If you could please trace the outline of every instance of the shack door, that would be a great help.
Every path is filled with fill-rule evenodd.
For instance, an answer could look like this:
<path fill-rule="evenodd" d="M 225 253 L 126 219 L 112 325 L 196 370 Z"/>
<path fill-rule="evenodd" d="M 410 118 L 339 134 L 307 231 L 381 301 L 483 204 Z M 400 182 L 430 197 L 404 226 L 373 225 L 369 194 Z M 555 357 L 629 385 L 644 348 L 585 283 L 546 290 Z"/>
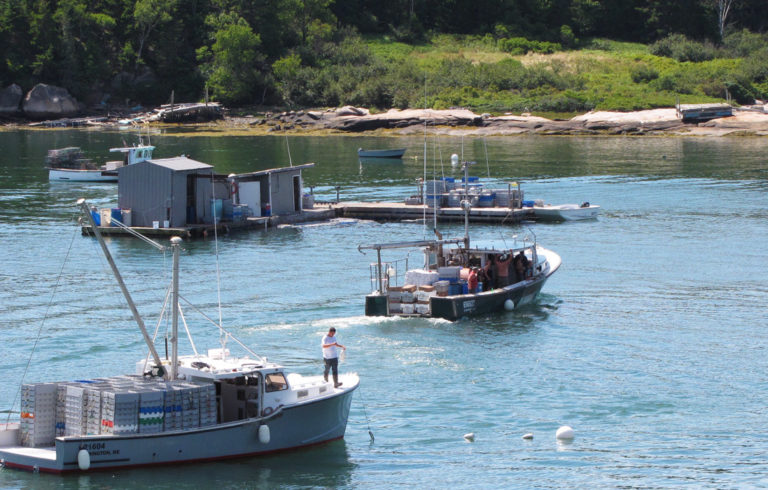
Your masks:
<path fill-rule="evenodd" d="M 300 175 L 295 175 L 297 176 L 293 176 L 293 182 L 294 212 L 300 212 L 302 208 L 301 183 L 301 179 Z"/>

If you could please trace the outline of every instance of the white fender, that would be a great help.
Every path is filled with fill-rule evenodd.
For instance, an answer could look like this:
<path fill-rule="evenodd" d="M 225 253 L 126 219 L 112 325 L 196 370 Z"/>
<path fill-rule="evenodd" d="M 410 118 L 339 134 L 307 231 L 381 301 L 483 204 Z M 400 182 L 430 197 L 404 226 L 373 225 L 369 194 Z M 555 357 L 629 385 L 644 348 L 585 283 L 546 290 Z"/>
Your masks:
<path fill-rule="evenodd" d="M 509 311 L 513 311 L 515 307 L 514 303 L 511 299 L 507 299 L 506 301 L 505 299 L 504 306 L 505 310 Z"/>
<path fill-rule="evenodd" d="M 269 425 L 261 425 L 258 430 L 258 434 L 259 442 L 263 444 L 268 444 L 270 441 L 270 430 L 268 426 Z"/>
<path fill-rule="evenodd" d="M 80 470 L 85 471 L 89 469 L 91 463 L 90 456 L 89 452 L 85 449 L 80 449 L 77 455 L 78 466 Z"/>

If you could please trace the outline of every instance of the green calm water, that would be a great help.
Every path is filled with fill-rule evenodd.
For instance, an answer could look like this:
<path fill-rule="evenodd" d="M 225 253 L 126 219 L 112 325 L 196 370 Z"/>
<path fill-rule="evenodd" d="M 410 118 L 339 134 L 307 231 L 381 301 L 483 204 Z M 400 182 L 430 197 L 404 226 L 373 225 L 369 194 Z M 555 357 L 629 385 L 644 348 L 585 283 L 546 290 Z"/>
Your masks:
<path fill-rule="evenodd" d="M 1 488 L 81 488 L 518 487 L 765 487 L 768 412 L 765 401 L 768 285 L 768 140 L 756 138 L 573 138 L 524 136 L 482 139 L 450 137 L 428 138 L 428 175 L 457 175 L 449 162 L 451 152 L 477 162 L 473 174 L 495 182 L 520 181 L 528 198 L 557 203 L 591 202 L 603 206 L 603 216 L 591 222 L 518 226 L 474 225 L 472 235 L 479 239 L 531 235 L 563 257 L 563 266 L 547 284 L 537 304 L 515 312 L 451 322 L 363 317 L 364 295 L 369 291 L 368 266 L 376 257 L 357 253 L 358 243 L 422 238 L 426 233 L 421 223 L 334 222 L 220 237 L 218 245 L 224 325 L 260 353 L 304 375 L 321 372 L 320 337 L 333 324 L 349 353 L 341 369 L 359 372 L 362 382 L 354 401 L 345 440 L 321 447 L 266 458 L 60 478 L 0 469 Z M 95 160 L 107 160 L 109 147 L 137 141 L 135 132 L 68 131 L 0 131 L 0 232 L 5 259 L 0 263 L 0 367 L 6 378 L 0 386 L 0 411 L 8 412 L 31 355 L 25 382 L 109 376 L 128 372 L 144 353 L 142 340 L 93 240 L 79 235 L 74 200 L 84 196 L 100 207 L 117 203 L 115 184 L 49 184 L 43 161 L 47 149 L 79 145 Z M 415 192 L 415 180 L 424 175 L 424 138 L 196 136 L 187 132 L 151 134 L 157 158 L 186 154 L 226 174 L 316 162 L 303 176 L 319 199 L 335 199 L 337 185 L 342 200 L 400 200 Z M 169 276 L 170 258 L 131 238 L 112 239 L 109 244 L 148 325 L 155 325 Z M 213 317 L 218 317 L 214 240 L 186 242 L 181 279 L 184 295 Z M 403 163 L 359 164 L 356 148 L 408 147 Z M 215 347 L 218 334 L 191 317 L 197 347 Z M 554 431 L 564 423 L 576 429 L 572 444 L 557 444 Z M 444 226 L 443 234 L 462 234 L 460 226 Z M 474 444 L 461 439 L 467 431 L 477 434 Z M 532 442 L 520 437 L 532 431 Z"/>

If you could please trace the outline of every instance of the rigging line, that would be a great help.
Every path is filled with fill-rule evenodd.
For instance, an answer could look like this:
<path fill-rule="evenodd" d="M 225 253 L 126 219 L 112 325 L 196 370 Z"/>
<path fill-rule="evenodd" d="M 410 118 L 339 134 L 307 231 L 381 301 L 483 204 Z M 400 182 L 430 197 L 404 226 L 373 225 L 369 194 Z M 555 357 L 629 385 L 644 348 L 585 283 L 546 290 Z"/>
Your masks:
<path fill-rule="evenodd" d="M 166 309 L 171 293 L 171 289 L 170 284 L 166 291 L 165 298 L 161 310 L 152 339 L 154 343 L 156 341 L 160 326 L 164 318 L 166 319 L 166 333 L 167 331 L 167 320 Z M 151 356 L 151 352 L 148 351 L 144 361 L 144 365 L 142 368 L 142 372 L 146 371 L 150 356 Z"/>
<path fill-rule="evenodd" d="M 370 423 L 367 414 L 365 403 L 363 399 L 362 390 L 359 386 L 358 389 L 359 393 L 360 391 L 360 395 L 361 403 L 363 408 L 364 414 L 368 429 L 368 433 L 370 437 L 371 442 L 372 444 L 375 440 L 373 433 L 370 427 Z"/>
<path fill-rule="evenodd" d="M 423 218 L 423 238 L 426 239 L 427 233 L 426 215 L 427 193 L 427 183 L 426 179 L 427 173 L 427 119 L 426 115 L 427 107 L 427 77 L 425 72 L 424 77 L 424 109 L 425 113 L 424 122 L 424 154 L 423 158 L 424 162 L 423 167 L 422 194 Z"/>
<path fill-rule="evenodd" d="M 179 313 L 190 343 L 195 356 L 199 356 L 199 354 L 197 350 L 195 345 L 187 323 L 180 305 L 178 306 L 179 310 Z"/>
<path fill-rule="evenodd" d="M 490 176 L 491 178 L 490 171 L 489 162 L 487 146 L 487 142 L 485 137 L 483 137 L 483 139 L 485 154 L 487 169 L 487 175 L 490 180 Z"/>
<path fill-rule="evenodd" d="M 219 260 L 218 237 L 218 226 L 215 207 L 215 190 L 214 177 L 212 173 L 211 177 L 212 191 L 212 197 L 214 200 L 213 212 L 214 230 L 215 252 L 216 276 L 219 321 L 218 325 L 220 330 L 220 341 L 223 349 L 225 348 L 226 342 L 226 337 L 221 335 L 221 331 L 223 331 L 222 306 L 221 305 L 221 292 L 220 269 Z M 222 205 L 222 211 L 223 209 L 223 203 Z M 176 308 L 178 305 L 174 305 Z"/>
<path fill-rule="evenodd" d="M 261 356 L 255 352 L 228 331 L 222 327 L 216 324 L 216 322 L 209 317 L 203 312 L 180 294 L 179 297 L 182 300 L 194 310 L 211 323 L 219 328 L 219 330 L 235 341 L 239 345 L 249 353 L 259 358 L 262 362 L 266 363 L 266 359 Z"/>
<path fill-rule="evenodd" d="M 15 406 L 21 395 L 21 391 L 24 380 L 28 372 L 36 347 L 40 340 L 43 328 L 48 317 L 55 295 L 60 284 L 67 261 L 73 246 L 77 231 L 77 227 L 73 227 L 73 234 L 68 248 L 51 294 L 47 307 L 36 336 L 28 359 L 22 374 L 21 381 L 6 419 L 6 428 L 9 422 L 11 414 Z"/>
<path fill-rule="evenodd" d="M 287 151 L 289 159 L 289 164 L 291 168 L 293 166 L 292 161 L 289 143 L 287 132 L 285 132 L 284 135 L 285 135 Z"/>

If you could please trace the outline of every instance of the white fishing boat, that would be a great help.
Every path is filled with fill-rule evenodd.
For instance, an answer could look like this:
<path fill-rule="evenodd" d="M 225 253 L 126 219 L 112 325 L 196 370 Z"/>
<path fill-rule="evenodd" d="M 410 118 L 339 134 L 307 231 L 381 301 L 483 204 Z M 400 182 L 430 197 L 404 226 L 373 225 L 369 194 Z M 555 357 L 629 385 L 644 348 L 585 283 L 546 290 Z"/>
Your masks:
<path fill-rule="evenodd" d="M 594 219 L 598 217 L 600 213 L 600 206 L 591 204 L 588 201 L 581 204 L 564 204 L 560 205 L 536 204 L 533 207 L 533 211 L 536 218 L 542 221 L 568 221 Z"/>
<path fill-rule="evenodd" d="M 118 182 L 118 168 L 151 159 L 154 146 L 143 144 L 140 140 L 139 145 L 111 148 L 109 153 L 122 153 L 122 160 L 108 161 L 103 165 L 99 165 L 84 157 L 82 150 L 76 147 L 70 147 L 59 149 L 49 150 L 46 159 L 46 167 L 49 171 L 49 181 L 89 182 Z"/>
<path fill-rule="evenodd" d="M 358 154 L 359 158 L 379 158 L 398 159 L 402 158 L 405 152 L 406 152 L 406 148 L 394 149 L 386 149 L 366 150 L 362 148 L 358 148 Z"/>
<path fill-rule="evenodd" d="M 173 256 L 172 279 L 161 315 L 171 315 L 170 358 L 160 357 L 97 227 L 93 224 L 87 204 L 81 199 L 80 205 L 84 218 L 89 221 L 150 351 L 145 358 L 139 359 L 132 374 L 86 380 L 25 384 L 21 390 L 21 409 L 18 421 L 0 423 L 0 466 L 50 473 L 65 473 L 207 461 L 260 455 L 320 444 L 343 438 L 353 394 L 359 383 L 357 374 L 341 374 L 338 387 L 319 376 L 304 376 L 294 373 L 288 374 L 283 367 L 255 354 L 213 320 L 223 339 L 220 345 L 204 353 L 197 350 L 190 336 L 191 355 L 178 355 L 178 320 L 182 320 L 189 336 L 189 329 L 179 304 L 179 261 L 181 238 L 173 237 L 170 246 Z M 232 340 L 249 355 L 234 358 L 225 344 Z"/>

